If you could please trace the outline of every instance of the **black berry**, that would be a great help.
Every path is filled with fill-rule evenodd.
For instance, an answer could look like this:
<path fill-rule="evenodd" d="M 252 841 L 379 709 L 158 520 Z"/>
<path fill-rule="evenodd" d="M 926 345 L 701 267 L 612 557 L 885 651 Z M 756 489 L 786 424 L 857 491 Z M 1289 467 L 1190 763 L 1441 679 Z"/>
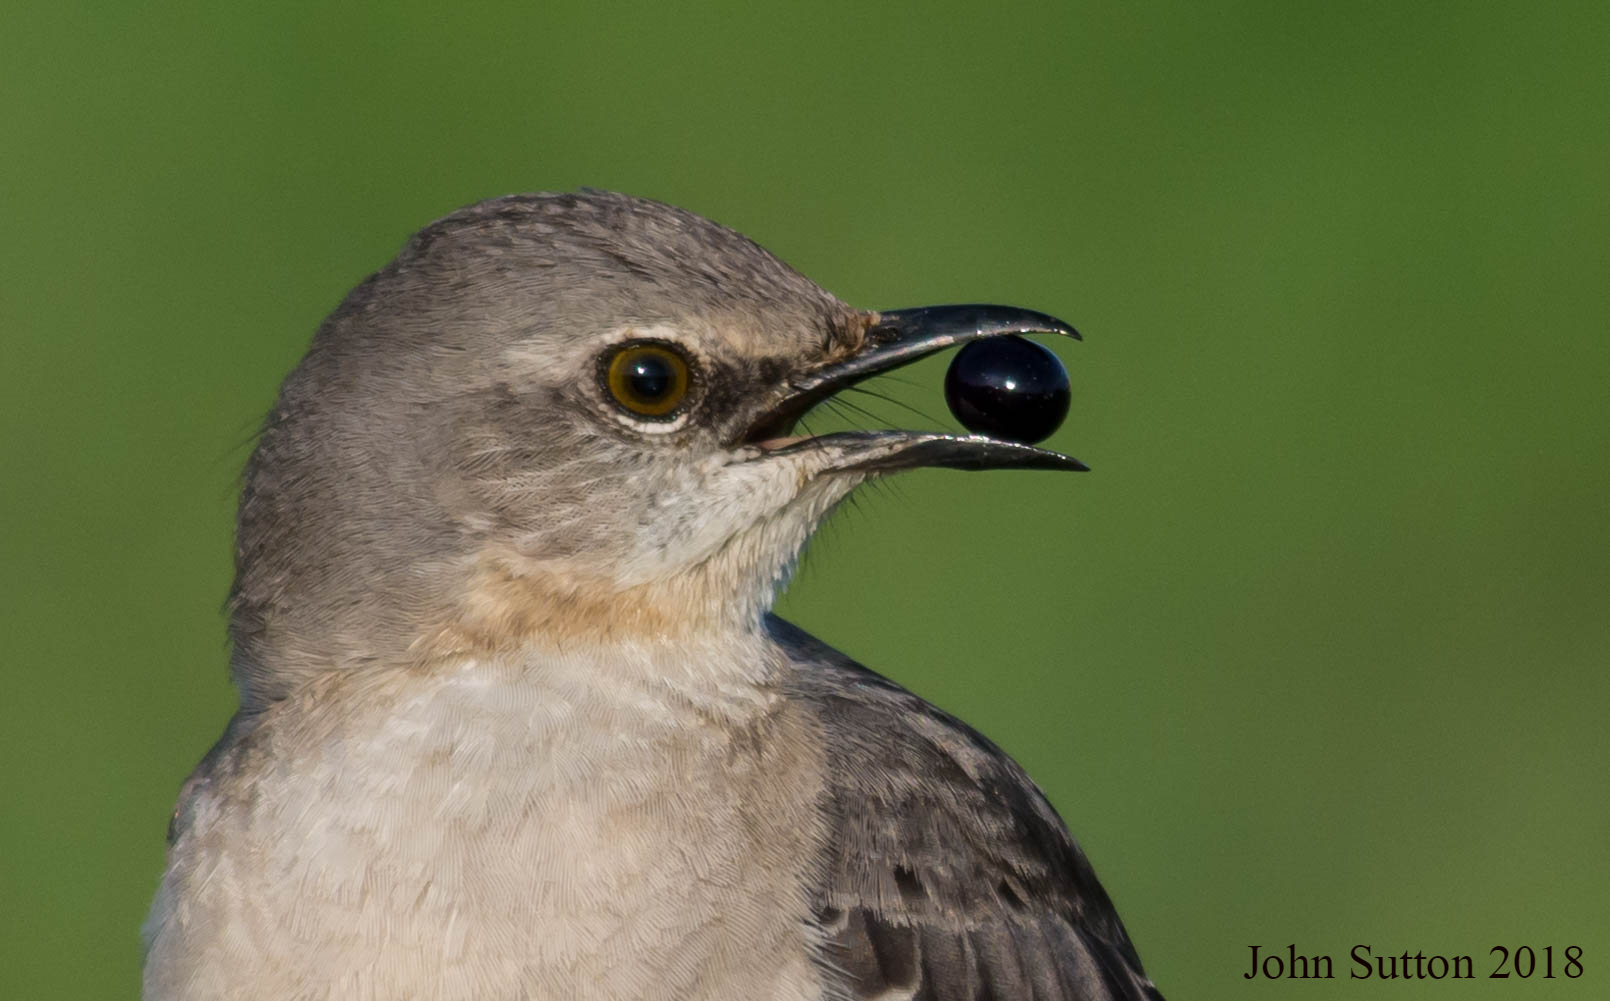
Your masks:
<path fill-rule="evenodd" d="M 1067 372 L 1053 351 L 1015 334 L 971 341 L 955 355 L 945 377 L 945 393 L 949 408 L 960 423 L 972 432 L 1025 444 L 1034 444 L 1050 436 L 1062 424 L 1070 405 L 1070 387 Z"/>

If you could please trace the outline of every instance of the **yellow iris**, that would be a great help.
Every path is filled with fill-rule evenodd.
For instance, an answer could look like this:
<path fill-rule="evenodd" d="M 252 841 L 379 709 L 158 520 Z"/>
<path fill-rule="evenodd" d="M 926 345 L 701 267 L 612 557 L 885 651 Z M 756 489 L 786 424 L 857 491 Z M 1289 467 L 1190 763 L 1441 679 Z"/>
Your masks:
<path fill-rule="evenodd" d="M 648 417 L 663 418 L 673 413 L 686 397 L 690 386 L 690 373 L 688 363 L 682 354 L 667 345 L 645 342 L 622 346 L 609 358 L 605 371 L 606 388 L 618 403 L 632 413 Z"/>

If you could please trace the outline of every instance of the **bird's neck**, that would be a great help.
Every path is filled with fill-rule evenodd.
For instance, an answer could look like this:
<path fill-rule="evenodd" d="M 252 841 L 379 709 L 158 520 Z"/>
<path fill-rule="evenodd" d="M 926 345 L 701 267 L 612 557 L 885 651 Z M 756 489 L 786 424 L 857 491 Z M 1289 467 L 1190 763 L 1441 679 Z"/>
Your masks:
<path fill-rule="evenodd" d="M 611 562 L 559 559 L 524 553 L 514 543 L 486 543 L 464 556 L 375 565 L 362 576 L 362 588 L 298 591 L 294 574 L 279 576 L 243 569 L 232 630 L 235 641 L 234 673 L 246 709 L 266 704 L 326 673 L 360 673 L 400 666 L 418 670 L 469 660 L 520 659 L 579 651 L 737 649 L 765 638 L 764 620 L 812 530 L 857 481 L 840 477 L 818 480 L 783 503 L 769 501 L 746 513 L 747 527 L 697 544 L 686 538 L 652 555 Z M 345 572 L 340 581 L 361 576 Z"/>
<path fill-rule="evenodd" d="M 672 577 L 623 586 L 617 581 L 499 556 L 479 559 L 454 600 L 436 603 L 408 634 L 389 648 L 362 642 L 367 632 L 332 637 L 326 647 L 340 656 L 321 656 L 321 643 L 278 644 L 271 629 L 251 650 L 236 650 L 236 674 L 245 708 L 255 708 L 332 675 L 428 675 L 459 670 L 467 663 L 507 665 L 516 675 L 590 677 L 603 683 L 613 675 L 623 684 L 656 681 L 691 693 L 703 686 L 715 691 L 761 685 L 772 671 L 775 651 L 763 623 L 784 571 L 738 573 L 717 559 Z M 268 679 L 273 687 L 249 684 L 256 677 Z"/>
<path fill-rule="evenodd" d="M 424 659 L 500 653 L 528 649 L 606 648 L 617 643 L 639 645 L 680 644 L 754 634 L 773 599 L 771 581 L 730 579 L 719 567 L 704 566 L 678 576 L 622 587 L 617 581 L 555 568 L 522 568 L 519 563 L 502 557 L 483 560 L 465 594 L 446 619 L 421 634 L 413 648 Z"/>

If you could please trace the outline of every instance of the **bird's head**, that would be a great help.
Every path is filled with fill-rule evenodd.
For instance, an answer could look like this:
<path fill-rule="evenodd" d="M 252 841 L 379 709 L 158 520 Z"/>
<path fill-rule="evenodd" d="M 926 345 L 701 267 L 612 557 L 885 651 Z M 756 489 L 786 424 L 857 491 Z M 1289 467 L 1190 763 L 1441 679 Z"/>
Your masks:
<path fill-rule="evenodd" d="M 237 679 L 247 703 L 275 698 L 302 677 L 334 668 L 462 655 L 515 646 L 634 642 L 757 625 L 810 533 L 832 507 L 866 478 L 917 466 L 1082 469 L 1076 459 L 987 437 L 889 430 L 794 438 L 793 425 L 813 405 L 861 379 L 965 340 L 1028 330 L 1077 335 L 1047 315 L 1003 307 L 939 307 L 878 313 L 853 310 L 743 236 L 680 209 L 614 193 L 499 198 L 455 213 L 419 232 L 389 266 L 360 285 L 322 326 L 305 359 L 286 381 L 249 464 L 240 513 L 232 629 Z"/>

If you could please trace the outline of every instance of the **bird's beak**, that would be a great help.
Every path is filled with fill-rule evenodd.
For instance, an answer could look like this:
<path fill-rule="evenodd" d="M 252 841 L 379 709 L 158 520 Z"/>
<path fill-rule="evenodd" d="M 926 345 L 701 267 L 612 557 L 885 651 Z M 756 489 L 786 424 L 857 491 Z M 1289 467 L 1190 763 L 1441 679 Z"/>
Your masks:
<path fill-rule="evenodd" d="M 1052 451 L 986 436 L 888 430 L 844 432 L 805 438 L 786 438 L 796 421 L 812 407 L 837 392 L 873 376 L 970 340 L 1012 334 L 1045 333 L 1081 338 L 1073 327 L 1049 315 L 1016 307 L 972 304 L 922 307 L 869 314 L 864 344 L 850 357 L 808 371 L 790 380 L 781 397 L 756 418 L 741 438 L 741 443 L 756 445 L 774 454 L 814 448 L 835 455 L 829 469 L 847 472 L 884 472 L 925 466 L 963 469 L 1028 468 L 1083 471 L 1089 468 L 1076 459 Z"/>

